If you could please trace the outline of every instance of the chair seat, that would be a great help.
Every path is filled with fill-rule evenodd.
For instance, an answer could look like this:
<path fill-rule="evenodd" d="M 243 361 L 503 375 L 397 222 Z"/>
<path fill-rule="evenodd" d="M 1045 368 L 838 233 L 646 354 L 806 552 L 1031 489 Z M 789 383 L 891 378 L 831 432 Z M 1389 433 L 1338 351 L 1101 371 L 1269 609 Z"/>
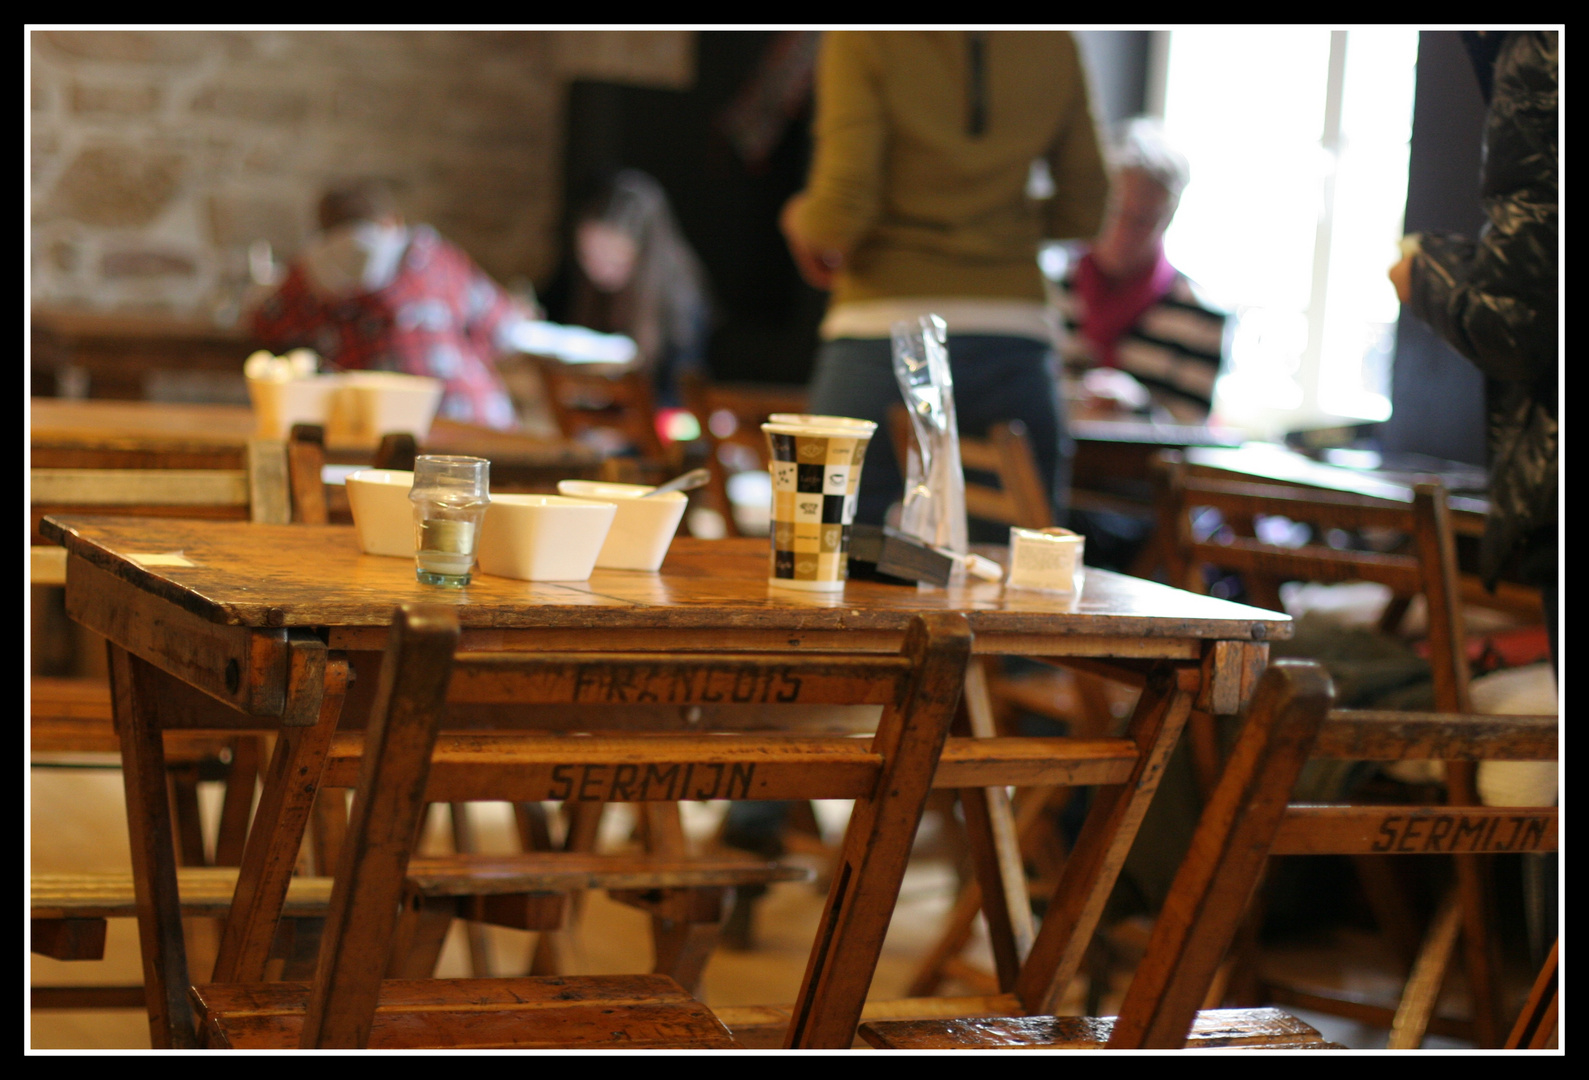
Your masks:
<path fill-rule="evenodd" d="M 368 1044 L 369 1049 L 471 1048 L 570 1049 L 742 1049 L 715 1015 L 670 978 L 661 974 L 452 980 L 383 980 Z M 310 992 L 310 983 L 209 984 L 191 989 L 201 1019 L 201 1039 L 211 1048 L 297 1049 Z"/>
<path fill-rule="evenodd" d="M 917 1050 L 980 1049 L 1104 1049 L 1113 1030 L 1116 1017 L 1021 1016 L 969 1018 L 950 1020 L 906 1020 L 863 1023 L 859 1029 L 860 1038 L 878 1048 Z M 1223 1047 L 1276 1048 L 1333 1048 L 1315 1028 L 1278 1009 L 1262 1008 L 1205 1010 L 1198 1013 L 1186 1043 L 1188 1049 Z"/>

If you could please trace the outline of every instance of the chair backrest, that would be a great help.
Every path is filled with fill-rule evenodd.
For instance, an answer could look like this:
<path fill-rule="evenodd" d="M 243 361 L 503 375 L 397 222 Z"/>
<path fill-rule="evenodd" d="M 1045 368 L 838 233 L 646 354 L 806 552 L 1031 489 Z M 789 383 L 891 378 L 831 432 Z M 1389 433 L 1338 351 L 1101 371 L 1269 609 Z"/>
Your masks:
<path fill-rule="evenodd" d="M 394 930 L 408 859 L 427 803 L 475 799 L 668 802 L 694 798 L 854 798 L 856 805 L 789 1035 L 791 1046 L 849 1045 L 908 857 L 910 845 L 959 697 L 971 636 L 963 615 L 932 615 L 916 619 L 899 655 L 723 653 L 455 653 L 460 631 L 450 609 L 403 607 L 396 613 L 358 766 L 357 790 L 339 863 L 302 1042 L 307 1048 L 366 1045 Z M 834 703 L 882 705 L 882 718 L 871 741 L 756 735 L 687 734 L 566 738 L 544 735 L 455 742 L 447 755 L 434 750 L 447 704 L 573 703 L 587 708 L 652 700 L 685 708 L 726 700 L 760 704 Z"/>
<path fill-rule="evenodd" d="M 1003 525 L 1045 529 L 1055 524 L 1051 502 L 1040 475 L 1025 425 L 1017 419 L 992 425 L 984 439 L 960 434 L 959 449 L 964 474 L 967 518 Z M 888 433 L 903 473 L 915 440 L 908 413 L 902 403 L 891 404 L 887 415 Z"/>
<path fill-rule="evenodd" d="M 571 364 L 549 357 L 535 357 L 548 403 L 562 435 L 572 439 L 601 428 L 617 432 L 643 461 L 665 468 L 675 464 L 675 456 L 664 446 L 656 428 L 656 407 L 649 374 L 639 367 L 601 364 Z"/>
<path fill-rule="evenodd" d="M 1454 538 L 1443 487 L 1437 483 L 1415 485 L 1408 501 L 1365 497 L 1337 491 L 1194 476 L 1174 457 L 1166 460 L 1166 484 L 1159 528 L 1172 538 L 1165 548 L 1173 585 L 1201 592 L 1207 591 L 1202 568 L 1215 567 L 1240 574 L 1253 604 L 1280 610 L 1279 584 L 1289 581 L 1332 583 L 1367 580 L 1387 586 L 1395 597 L 1424 596 L 1427 604 L 1429 644 L 1437 710 L 1455 713 L 1471 712 Z M 1263 519 L 1279 519 L 1308 527 L 1309 536 L 1299 544 L 1294 536 L 1264 536 Z M 1220 529 L 1212 534 L 1199 515 L 1205 508 L 1217 511 Z M 1370 549 L 1354 537 L 1375 537 L 1386 550 Z"/>
<path fill-rule="evenodd" d="M 704 491 L 707 504 L 723 517 L 728 536 L 743 535 L 735 518 L 727 487 L 728 479 L 737 472 L 768 469 L 769 449 L 760 425 L 775 413 L 805 413 L 808 397 L 805 386 L 777 384 L 713 382 L 697 372 L 688 372 L 680 379 L 684 404 L 699 420 L 711 477 Z"/>
<path fill-rule="evenodd" d="M 1556 807 L 1391 804 L 1371 805 L 1355 804 L 1295 804 L 1289 807 L 1273 844 L 1273 854 L 1444 854 L 1461 855 L 1494 852 L 1553 851 L 1558 847 Z M 1559 719 L 1552 716 L 1464 714 L 1363 710 L 1332 711 L 1321 731 L 1313 752 L 1316 758 L 1361 761 L 1434 760 L 1456 763 L 1487 761 L 1556 761 L 1559 754 Z"/>
<path fill-rule="evenodd" d="M 193 467 L 176 455 L 170 467 L 154 467 L 147 462 L 158 454 L 138 454 L 139 466 L 126 467 L 128 455 L 114 450 L 73 452 L 71 464 L 30 468 L 31 533 L 38 548 L 38 522 L 49 513 L 103 513 L 130 516 L 200 517 L 280 524 L 292 522 L 323 523 L 325 519 L 324 493 L 318 486 L 324 461 L 323 434 L 318 426 L 298 425 L 289 440 L 250 439 L 237 465 Z M 45 555 L 36 569 L 47 574 L 58 560 Z"/>

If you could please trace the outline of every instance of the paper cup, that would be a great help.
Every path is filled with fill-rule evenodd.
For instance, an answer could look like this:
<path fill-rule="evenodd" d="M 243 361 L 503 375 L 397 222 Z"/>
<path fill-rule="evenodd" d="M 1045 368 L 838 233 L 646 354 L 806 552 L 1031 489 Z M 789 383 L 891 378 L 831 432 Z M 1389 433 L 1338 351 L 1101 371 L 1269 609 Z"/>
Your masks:
<path fill-rule="evenodd" d="M 1058 593 L 1073 593 L 1081 591 L 1083 576 L 1084 537 L 1070 530 L 1058 527 L 1035 530 L 1013 527 L 1010 532 L 1010 566 L 1006 586 L 1011 588 Z"/>
<path fill-rule="evenodd" d="M 772 480 L 770 584 L 779 588 L 824 592 L 841 590 L 847 577 L 848 544 L 857 502 L 858 484 L 866 450 L 877 424 L 853 418 L 777 413 L 761 427 L 769 441 L 769 470 Z"/>

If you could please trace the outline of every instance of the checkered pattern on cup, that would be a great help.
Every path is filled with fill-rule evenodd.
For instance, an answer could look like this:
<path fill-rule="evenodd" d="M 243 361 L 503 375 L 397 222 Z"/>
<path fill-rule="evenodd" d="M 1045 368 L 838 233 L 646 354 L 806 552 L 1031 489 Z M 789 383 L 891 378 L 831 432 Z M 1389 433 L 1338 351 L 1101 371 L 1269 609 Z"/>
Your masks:
<path fill-rule="evenodd" d="M 770 580 L 775 584 L 816 591 L 840 590 L 847 575 L 847 549 L 856 506 L 860 472 L 875 423 L 847 418 L 779 415 L 762 427 L 769 441 L 772 484 Z"/>

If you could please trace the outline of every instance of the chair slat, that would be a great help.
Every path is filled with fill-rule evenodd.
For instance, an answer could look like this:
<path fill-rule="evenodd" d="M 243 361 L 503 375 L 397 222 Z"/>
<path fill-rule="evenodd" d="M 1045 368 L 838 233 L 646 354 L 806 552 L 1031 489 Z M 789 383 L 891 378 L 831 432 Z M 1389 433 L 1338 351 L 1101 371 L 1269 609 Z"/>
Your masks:
<path fill-rule="evenodd" d="M 956 1049 L 1017 1049 L 1070 1050 L 1103 1049 L 1109 1042 L 1118 1018 L 1034 1016 L 926 1021 L 875 1022 L 862 1025 L 861 1034 L 871 1045 L 881 1048 L 932 1051 Z M 1206 1010 L 1198 1014 L 1186 1041 L 1187 1049 L 1232 1047 L 1256 1042 L 1265 1048 L 1322 1041 L 1321 1033 L 1306 1023 L 1277 1009 Z"/>
<path fill-rule="evenodd" d="M 670 801 L 687 798 L 779 799 L 801 797 L 790 792 L 824 787 L 824 798 L 858 798 L 871 790 L 882 761 L 863 740 L 841 737 L 788 736 L 770 740 L 717 735 L 660 742 L 656 737 L 595 735 L 575 740 L 550 736 L 448 733 L 438 737 L 426 793 L 435 802 L 467 801 L 473 791 L 488 789 L 510 800 Z M 983 787 L 998 783 L 1025 786 L 1121 784 L 1130 776 L 1139 754 L 1135 743 L 1126 739 L 1074 740 L 1000 737 L 985 739 L 953 738 L 947 741 L 932 783 L 935 788 Z M 364 738 L 357 732 L 336 735 L 321 780 L 328 787 L 355 787 Z M 682 771 L 689 762 L 699 763 L 692 772 Z"/>
<path fill-rule="evenodd" d="M 1300 580 L 1324 582 L 1371 581 L 1386 585 L 1396 592 L 1415 593 L 1422 589 L 1424 577 L 1419 561 L 1413 557 L 1356 552 L 1348 553 L 1317 545 L 1309 545 L 1287 550 L 1278 550 L 1272 545 L 1242 537 L 1234 537 L 1224 543 L 1195 543 L 1188 546 L 1188 554 L 1196 560 L 1233 570 L 1255 573 L 1279 580 Z"/>
<path fill-rule="evenodd" d="M 1333 710 L 1326 719 L 1314 749 L 1314 757 L 1356 760 L 1556 760 L 1559 754 L 1559 720 L 1554 716 L 1424 713 L 1377 710 Z"/>
<path fill-rule="evenodd" d="M 242 470 L 34 469 L 31 473 L 31 499 L 33 503 L 84 506 L 122 506 L 145 505 L 183 506 L 248 506 L 249 502 L 249 475 Z"/>
<path fill-rule="evenodd" d="M 1298 805 L 1291 806 L 1275 837 L 1272 855 L 1336 854 L 1466 854 L 1492 852 L 1539 852 L 1556 850 L 1558 814 L 1555 808 L 1436 806 Z"/>

